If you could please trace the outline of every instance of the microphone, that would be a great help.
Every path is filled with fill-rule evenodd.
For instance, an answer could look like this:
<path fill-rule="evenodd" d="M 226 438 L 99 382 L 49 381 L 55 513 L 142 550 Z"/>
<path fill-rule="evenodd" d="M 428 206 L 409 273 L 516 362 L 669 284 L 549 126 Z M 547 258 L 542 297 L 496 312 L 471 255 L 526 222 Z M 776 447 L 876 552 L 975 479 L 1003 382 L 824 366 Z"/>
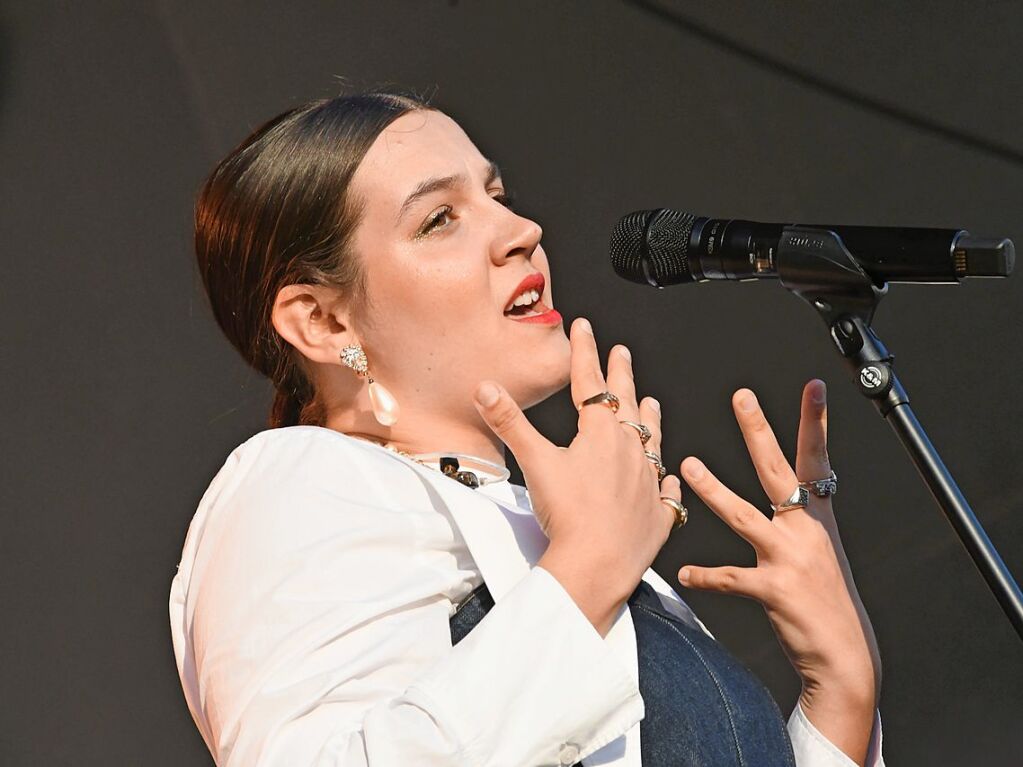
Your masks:
<path fill-rule="evenodd" d="M 977 237 L 962 229 L 763 223 L 744 220 L 710 218 L 664 208 L 630 213 L 619 220 L 611 234 L 610 257 L 616 274 L 630 281 L 662 288 L 667 285 L 712 280 L 746 280 L 779 277 L 779 256 L 794 247 L 806 251 L 824 247 L 823 240 L 815 240 L 813 229 L 834 231 L 857 265 L 879 287 L 890 282 L 955 283 L 964 277 L 1006 277 L 1013 271 L 1015 247 L 1009 238 Z"/>

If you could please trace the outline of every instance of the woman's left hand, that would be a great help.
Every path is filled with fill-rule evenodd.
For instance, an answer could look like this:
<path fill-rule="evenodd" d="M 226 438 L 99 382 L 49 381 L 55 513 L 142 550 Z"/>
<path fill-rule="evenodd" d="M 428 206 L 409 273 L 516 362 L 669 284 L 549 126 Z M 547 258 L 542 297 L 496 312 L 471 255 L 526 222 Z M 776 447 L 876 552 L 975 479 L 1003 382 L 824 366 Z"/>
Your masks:
<path fill-rule="evenodd" d="M 761 602 L 785 652 L 803 682 L 801 701 L 807 712 L 851 705 L 872 715 L 880 693 L 881 663 L 873 628 L 857 592 L 839 534 L 830 497 L 819 497 L 810 492 L 808 507 L 779 511 L 770 518 L 727 488 L 694 456 L 681 463 L 681 475 L 710 509 L 756 549 L 757 567 L 704 567 L 688 565 L 679 570 L 679 580 L 684 586 L 740 595 Z M 798 482 L 827 478 L 831 471 L 826 442 L 826 390 L 823 381 L 813 379 L 803 389 L 795 471 L 786 460 L 752 390 L 742 389 L 734 393 L 732 404 L 759 479 L 772 504 L 779 505 L 789 498 Z"/>

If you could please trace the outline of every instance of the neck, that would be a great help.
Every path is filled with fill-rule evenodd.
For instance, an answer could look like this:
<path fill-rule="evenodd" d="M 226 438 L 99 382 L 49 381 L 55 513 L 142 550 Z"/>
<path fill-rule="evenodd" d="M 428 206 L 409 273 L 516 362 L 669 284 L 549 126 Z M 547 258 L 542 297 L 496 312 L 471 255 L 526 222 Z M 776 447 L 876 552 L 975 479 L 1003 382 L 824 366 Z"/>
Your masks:
<path fill-rule="evenodd" d="M 413 454 L 440 452 L 456 452 L 479 457 L 505 467 L 504 444 L 480 418 L 477 423 L 447 420 L 441 417 L 403 411 L 395 425 L 390 427 L 381 426 L 370 412 L 335 412 L 328 416 L 325 426 L 353 437 L 371 441 Z"/>

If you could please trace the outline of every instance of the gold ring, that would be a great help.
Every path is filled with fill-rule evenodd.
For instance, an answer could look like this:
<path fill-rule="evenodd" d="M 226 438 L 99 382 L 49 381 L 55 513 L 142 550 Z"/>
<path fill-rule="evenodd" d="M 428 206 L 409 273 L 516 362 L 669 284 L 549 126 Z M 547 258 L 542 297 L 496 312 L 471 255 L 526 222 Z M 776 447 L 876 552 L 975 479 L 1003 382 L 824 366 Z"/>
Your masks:
<path fill-rule="evenodd" d="M 638 431 L 641 439 L 641 444 L 645 444 L 652 438 L 652 433 L 649 428 L 643 424 L 628 420 L 620 419 L 620 423 L 626 424 Z"/>
<path fill-rule="evenodd" d="M 656 465 L 658 482 L 664 479 L 667 473 L 661 458 L 658 454 L 648 450 L 644 450 L 647 459 Z"/>
<path fill-rule="evenodd" d="M 688 519 L 688 512 L 687 508 L 670 496 L 660 496 L 660 500 L 670 506 L 674 512 L 676 523 L 675 521 L 674 530 L 685 525 Z"/>
<path fill-rule="evenodd" d="M 577 406 L 577 410 L 581 411 L 582 407 L 593 404 L 606 404 L 613 412 L 617 412 L 620 404 L 619 398 L 615 395 L 608 391 L 604 391 L 597 394 L 584 400 L 581 404 Z"/>

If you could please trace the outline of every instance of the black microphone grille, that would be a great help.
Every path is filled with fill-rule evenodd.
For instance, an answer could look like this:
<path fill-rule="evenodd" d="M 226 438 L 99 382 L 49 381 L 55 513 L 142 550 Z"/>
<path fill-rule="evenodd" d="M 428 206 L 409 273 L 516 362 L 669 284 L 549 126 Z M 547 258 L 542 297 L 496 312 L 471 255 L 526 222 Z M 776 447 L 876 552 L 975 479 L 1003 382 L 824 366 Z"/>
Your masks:
<path fill-rule="evenodd" d="M 697 216 L 687 213 L 664 208 L 655 210 L 636 211 L 621 218 L 612 230 L 610 242 L 610 258 L 615 272 L 623 278 L 640 284 L 658 286 L 690 282 L 694 281 L 688 258 L 689 238 Z"/>

